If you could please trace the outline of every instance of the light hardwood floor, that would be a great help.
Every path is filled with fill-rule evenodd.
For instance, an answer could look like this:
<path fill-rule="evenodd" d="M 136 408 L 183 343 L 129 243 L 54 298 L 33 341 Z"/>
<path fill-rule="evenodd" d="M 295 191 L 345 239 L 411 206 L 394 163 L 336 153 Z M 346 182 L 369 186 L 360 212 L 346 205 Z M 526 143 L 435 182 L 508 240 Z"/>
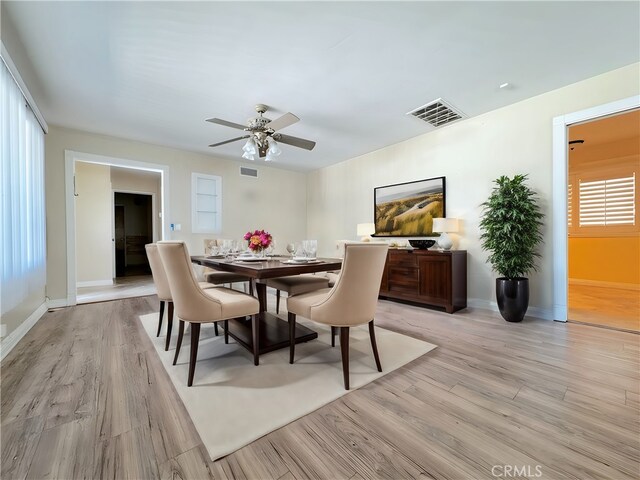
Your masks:
<path fill-rule="evenodd" d="M 137 317 L 158 309 L 155 296 L 79 306 L 46 314 L 1 364 L 1 478 L 151 478 L 180 479 L 218 478 L 293 479 L 439 478 L 458 479 L 498 478 L 506 465 L 527 468 L 533 477 L 539 470 L 543 478 L 638 478 L 640 456 L 639 335 L 587 326 L 526 319 L 522 324 L 509 324 L 490 312 L 462 312 L 452 315 L 389 302 L 380 302 L 377 317 L 378 325 L 435 343 L 440 347 L 419 359 L 214 463 L 210 461 L 186 412 Z M 211 429 L 223 411 L 211 412 Z"/>
<path fill-rule="evenodd" d="M 568 316 L 570 320 L 596 325 L 600 325 L 629 331 L 640 332 L 640 291 L 636 290 L 594 286 L 570 284 L 568 291 Z"/>
<path fill-rule="evenodd" d="M 152 276 L 150 275 L 135 275 L 137 276 L 119 277 L 115 277 L 113 285 L 90 287 L 81 287 L 77 288 L 77 304 L 91 303 L 144 296 L 155 295 L 156 291 Z"/>

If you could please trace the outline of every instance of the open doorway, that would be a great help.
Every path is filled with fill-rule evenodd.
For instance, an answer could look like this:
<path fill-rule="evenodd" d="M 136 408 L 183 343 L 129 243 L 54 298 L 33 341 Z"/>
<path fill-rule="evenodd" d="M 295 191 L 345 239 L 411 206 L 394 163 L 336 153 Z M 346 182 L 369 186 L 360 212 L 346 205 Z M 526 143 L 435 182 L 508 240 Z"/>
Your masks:
<path fill-rule="evenodd" d="M 144 246 L 162 238 L 163 181 L 161 172 L 81 160 L 74 160 L 75 251 L 76 303 L 87 303 L 155 294 L 155 290 Z"/>
<path fill-rule="evenodd" d="M 145 250 L 145 245 L 153 242 L 153 194 L 114 192 L 114 240 L 115 278 L 124 277 L 150 275 L 151 271 Z"/>
<path fill-rule="evenodd" d="M 629 111 L 568 126 L 568 133 L 567 227 L 568 239 L 568 320 L 627 330 L 640 331 L 640 226 L 638 220 L 638 199 L 637 184 L 640 171 L 640 109 Z"/>

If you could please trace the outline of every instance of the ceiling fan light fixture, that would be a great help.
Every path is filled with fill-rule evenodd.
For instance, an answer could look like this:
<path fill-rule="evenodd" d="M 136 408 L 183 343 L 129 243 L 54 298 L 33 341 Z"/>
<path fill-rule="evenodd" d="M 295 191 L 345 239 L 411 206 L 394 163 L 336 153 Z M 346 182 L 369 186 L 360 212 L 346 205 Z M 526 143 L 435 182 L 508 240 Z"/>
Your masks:
<path fill-rule="evenodd" d="M 253 157 L 257 152 L 257 149 L 255 141 L 252 136 L 250 137 L 245 144 L 242 149 L 244 153 L 249 155 Z M 246 157 L 243 153 L 243 158 L 249 158 L 247 157 Z M 255 158 L 251 158 L 252 161 Z"/>
<path fill-rule="evenodd" d="M 279 144 L 273 138 L 269 137 L 269 153 L 275 157 L 276 157 L 282 153 L 282 149 L 281 151 Z"/>
<path fill-rule="evenodd" d="M 272 161 L 275 157 L 279 156 L 282 152 L 277 143 L 273 138 L 269 137 L 268 141 L 269 147 L 266 154 L 265 161 Z"/>
<path fill-rule="evenodd" d="M 262 115 L 269 109 L 266 105 L 256 104 L 257 117 L 248 119 L 247 126 L 217 118 L 210 118 L 205 121 L 245 131 L 245 135 L 209 145 L 211 147 L 216 147 L 244 139 L 248 139 L 242 148 L 242 159 L 255 160 L 256 155 L 268 161 L 272 161 L 282 153 L 276 141 L 296 147 L 311 150 L 315 147 L 315 142 L 301 138 L 282 134 L 278 131 L 299 121 L 298 117 L 289 112 L 273 120 Z"/>

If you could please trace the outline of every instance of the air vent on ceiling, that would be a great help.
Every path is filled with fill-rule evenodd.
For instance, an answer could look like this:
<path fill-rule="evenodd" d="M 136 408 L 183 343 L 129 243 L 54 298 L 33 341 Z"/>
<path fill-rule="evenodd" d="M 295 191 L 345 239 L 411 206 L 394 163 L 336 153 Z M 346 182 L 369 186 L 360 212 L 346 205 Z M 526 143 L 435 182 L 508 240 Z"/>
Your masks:
<path fill-rule="evenodd" d="M 463 113 L 455 109 L 440 98 L 407 113 L 437 127 L 456 121 L 464 117 Z"/>
<path fill-rule="evenodd" d="M 245 176 L 247 176 L 257 178 L 258 176 L 258 170 L 253 168 L 244 167 L 240 167 L 240 175 Z"/>

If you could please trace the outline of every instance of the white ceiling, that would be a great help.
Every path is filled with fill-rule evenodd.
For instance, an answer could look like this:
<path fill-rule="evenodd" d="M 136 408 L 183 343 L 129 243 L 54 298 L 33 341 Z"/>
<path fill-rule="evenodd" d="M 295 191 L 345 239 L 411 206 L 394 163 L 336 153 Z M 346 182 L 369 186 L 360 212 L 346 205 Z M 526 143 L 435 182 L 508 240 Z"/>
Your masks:
<path fill-rule="evenodd" d="M 400 2 L 11 2 L 3 1 L 3 10 L 17 30 L 44 90 L 36 100 L 48 123 L 206 153 L 241 161 L 241 141 L 213 149 L 206 145 L 238 136 L 243 132 L 203 121 L 212 116 L 243 124 L 254 113 L 254 104 L 265 103 L 273 109 L 266 115 L 272 119 L 290 110 L 302 120 L 281 132 L 318 141 L 312 152 L 284 145 L 276 166 L 305 171 L 342 161 L 427 132 L 433 127 L 405 113 L 440 96 L 470 117 L 640 60 L 639 2 L 534 2 L 530 3 Z M 500 90 L 497 86 L 508 81 L 513 88 Z"/>

